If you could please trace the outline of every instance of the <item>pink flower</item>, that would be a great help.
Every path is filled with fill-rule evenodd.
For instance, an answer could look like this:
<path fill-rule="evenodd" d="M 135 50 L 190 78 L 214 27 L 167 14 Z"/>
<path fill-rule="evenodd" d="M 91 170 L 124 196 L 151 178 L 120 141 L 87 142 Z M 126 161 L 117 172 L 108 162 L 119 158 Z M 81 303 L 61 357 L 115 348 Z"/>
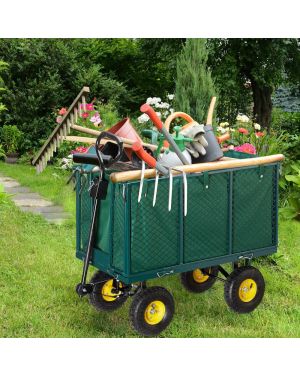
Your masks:
<path fill-rule="evenodd" d="M 90 115 L 86 112 L 85 112 L 82 114 L 82 118 L 88 118 L 89 116 Z"/>
<path fill-rule="evenodd" d="M 246 135 L 250 133 L 249 132 L 247 129 L 243 128 L 239 128 L 238 131 L 239 132 Z"/>
<path fill-rule="evenodd" d="M 263 132 L 256 132 L 255 134 L 257 138 L 262 137 L 265 135 Z"/>
<path fill-rule="evenodd" d="M 71 151 L 71 154 L 78 153 L 83 153 L 87 152 L 88 148 L 81 146 L 78 147 L 74 150 Z"/>
<path fill-rule="evenodd" d="M 98 126 L 102 121 L 100 117 L 99 113 L 95 113 L 95 115 L 91 117 L 90 121 L 95 125 L 93 126 Z"/>
<path fill-rule="evenodd" d="M 67 111 L 67 109 L 63 107 L 63 108 L 60 109 L 58 113 L 60 113 L 58 114 L 63 116 Z"/>
<path fill-rule="evenodd" d="M 94 107 L 92 103 L 88 104 L 86 104 L 86 110 L 90 111 L 94 110 Z"/>
<path fill-rule="evenodd" d="M 88 111 L 90 111 L 94 110 L 94 106 L 93 103 L 86 103 L 85 105 L 85 109 Z M 82 103 L 80 106 L 81 109 L 84 109 L 84 105 Z"/>
<path fill-rule="evenodd" d="M 240 146 L 234 147 L 234 150 L 237 151 L 246 153 L 251 154 L 256 154 L 256 150 L 254 146 L 252 144 L 246 143 Z"/>
<path fill-rule="evenodd" d="M 60 124 L 62 121 L 62 116 L 57 116 L 56 121 L 56 122 Z"/>

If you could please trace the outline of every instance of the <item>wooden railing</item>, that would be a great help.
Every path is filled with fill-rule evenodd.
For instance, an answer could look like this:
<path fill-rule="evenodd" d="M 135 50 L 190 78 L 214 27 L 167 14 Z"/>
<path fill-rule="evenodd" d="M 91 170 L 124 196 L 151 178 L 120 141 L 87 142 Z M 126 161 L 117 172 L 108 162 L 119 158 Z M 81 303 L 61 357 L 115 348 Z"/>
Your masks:
<path fill-rule="evenodd" d="M 61 123 L 58 124 L 41 148 L 33 159 L 32 164 L 36 166 L 37 174 L 43 171 L 47 165 L 47 163 L 52 157 L 54 153 L 62 142 L 63 142 L 63 138 L 70 134 L 72 124 L 77 124 L 78 116 L 81 117 L 82 111 L 86 111 L 86 98 L 90 91 L 89 87 L 83 87 L 83 88 L 78 95 L 71 105 L 68 110 L 63 117 Z"/>

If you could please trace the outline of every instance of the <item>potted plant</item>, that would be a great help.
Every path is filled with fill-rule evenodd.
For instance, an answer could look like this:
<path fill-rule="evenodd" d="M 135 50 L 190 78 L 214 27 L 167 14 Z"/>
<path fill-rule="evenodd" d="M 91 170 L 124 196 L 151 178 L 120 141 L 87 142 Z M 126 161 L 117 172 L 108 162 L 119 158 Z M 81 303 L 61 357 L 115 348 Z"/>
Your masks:
<path fill-rule="evenodd" d="M 18 155 L 18 150 L 22 136 L 23 133 L 14 125 L 4 125 L 1 131 L 1 135 L 0 136 L 4 151 L 6 155 L 5 158 L 5 162 L 8 163 L 16 163 L 19 153 Z"/>

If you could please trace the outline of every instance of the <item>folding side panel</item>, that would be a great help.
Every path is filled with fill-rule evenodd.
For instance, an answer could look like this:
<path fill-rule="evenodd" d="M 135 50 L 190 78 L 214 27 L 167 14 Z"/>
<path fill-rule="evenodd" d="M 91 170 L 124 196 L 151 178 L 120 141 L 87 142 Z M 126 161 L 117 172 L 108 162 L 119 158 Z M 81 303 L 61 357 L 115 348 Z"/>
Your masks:
<path fill-rule="evenodd" d="M 276 225 L 277 219 L 276 214 L 277 210 L 276 193 L 277 185 L 276 170 L 276 166 L 268 166 L 244 169 L 233 172 L 233 252 L 235 253 L 267 247 L 275 245 L 276 237 Z"/>
<path fill-rule="evenodd" d="M 192 176 L 188 178 L 188 210 L 187 215 L 184 219 L 184 262 L 186 263 L 194 261 L 207 259 L 225 255 L 228 253 L 228 218 L 229 212 L 228 208 L 229 202 L 229 172 L 213 173 L 206 176 Z"/>
<path fill-rule="evenodd" d="M 180 216 L 179 197 L 180 185 L 182 182 L 182 178 L 173 178 L 173 190 L 172 207 L 170 213 L 168 210 L 169 185 L 169 179 L 159 179 L 156 203 L 155 207 L 153 207 L 154 180 L 145 180 L 141 202 L 138 204 L 138 199 L 139 183 L 133 183 L 131 186 L 131 273 L 145 272 L 175 265 L 179 263 L 180 230 L 179 226 Z"/>

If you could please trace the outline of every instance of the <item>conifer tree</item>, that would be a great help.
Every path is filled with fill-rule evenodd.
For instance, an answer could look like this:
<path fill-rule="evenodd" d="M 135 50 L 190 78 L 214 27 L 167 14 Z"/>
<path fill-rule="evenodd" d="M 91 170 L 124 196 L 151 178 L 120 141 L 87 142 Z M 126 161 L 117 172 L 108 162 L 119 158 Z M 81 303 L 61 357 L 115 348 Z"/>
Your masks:
<path fill-rule="evenodd" d="M 215 94 L 215 90 L 214 85 L 209 68 L 207 66 L 208 53 L 205 39 L 187 39 L 186 44 L 177 60 L 177 74 L 175 94 L 176 104 L 176 109 L 190 114 L 197 122 L 205 122 L 207 112 L 211 99 Z"/>

